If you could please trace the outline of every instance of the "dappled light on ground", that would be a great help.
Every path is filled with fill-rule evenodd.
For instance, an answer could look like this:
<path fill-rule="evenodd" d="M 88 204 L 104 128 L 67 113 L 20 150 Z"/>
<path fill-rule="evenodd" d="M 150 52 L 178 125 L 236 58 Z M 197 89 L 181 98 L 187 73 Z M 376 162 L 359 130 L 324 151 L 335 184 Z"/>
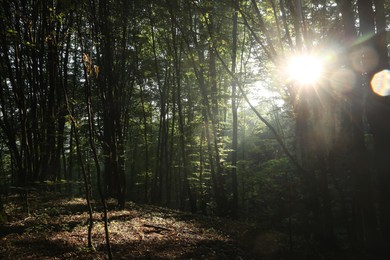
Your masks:
<path fill-rule="evenodd" d="M 124 210 L 115 210 L 116 202 L 109 199 L 109 223 L 111 247 L 115 259 L 259 259 L 276 260 L 283 259 L 288 260 L 307 259 L 308 253 L 302 246 L 301 239 L 294 236 L 294 250 L 289 249 L 289 236 L 284 229 L 277 229 L 245 222 L 237 221 L 226 218 L 210 217 L 149 205 L 141 205 L 127 202 Z M 66 198 L 62 196 L 53 194 L 45 196 L 33 195 L 30 199 L 31 213 L 28 217 L 18 206 L 15 200 L 6 204 L 6 211 L 10 218 L 7 224 L 0 225 L 0 259 L 92 259 L 96 260 L 107 259 L 105 243 L 104 226 L 102 220 L 101 209 L 96 201 L 92 201 L 94 212 L 93 216 L 94 226 L 92 234 L 94 249 L 87 248 L 87 238 L 88 216 L 85 199 L 77 198 Z M 325 259 L 349 260 L 366 259 L 358 257 L 354 254 L 344 255 L 339 252 L 327 252 L 320 255 Z"/>
<path fill-rule="evenodd" d="M 390 70 L 384 70 L 375 74 L 371 81 L 371 86 L 373 91 L 377 94 L 381 96 L 389 96 L 390 94 Z"/>
<path fill-rule="evenodd" d="M 110 201 L 109 226 L 111 244 L 115 259 L 132 259 L 136 258 L 149 259 L 171 259 L 175 258 L 184 259 L 246 259 L 247 253 L 240 243 L 238 238 L 244 230 L 248 230 L 251 226 L 217 218 L 209 218 L 153 206 L 143 206 L 132 203 L 127 204 L 125 210 L 115 210 L 115 204 Z M 76 199 L 60 199 L 50 202 L 45 199 L 37 201 L 31 200 L 32 210 L 30 216 L 14 214 L 9 223 L 0 227 L 0 259 L 106 259 L 104 228 L 99 207 L 94 201 L 94 225 L 92 234 L 94 250 L 87 249 L 87 235 L 88 217 L 85 199 L 74 198 Z"/>

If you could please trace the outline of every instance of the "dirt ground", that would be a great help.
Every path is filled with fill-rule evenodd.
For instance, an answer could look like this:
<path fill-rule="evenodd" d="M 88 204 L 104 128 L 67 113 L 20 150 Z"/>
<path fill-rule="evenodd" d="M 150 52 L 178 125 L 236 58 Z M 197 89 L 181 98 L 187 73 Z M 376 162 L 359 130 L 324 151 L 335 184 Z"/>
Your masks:
<path fill-rule="evenodd" d="M 251 250 L 245 245 L 244 236 L 251 228 L 250 224 L 241 223 L 230 220 L 203 216 L 147 205 L 137 205 L 133 203 L 127 203 L 125 210 L 118 210 L 110 209 L 109 214 L 109 223 L 110 241 L 114 259 L 254 259 Z M 98 207 L 94 207 L 94 224 L 92 232 L 93 248 L 88 248 L 87 244 L 88 224 L 88 217 L 85 199 L 77 198 L 63 198 L 48 194 L 44 196 L 38 195 L 29 197 L 30 214 L 27 214 L 11 200 L 5 205 L 8 221 L 0 226 L 0 259 L 107 259 L 104 229 L 101 212 Z"/>

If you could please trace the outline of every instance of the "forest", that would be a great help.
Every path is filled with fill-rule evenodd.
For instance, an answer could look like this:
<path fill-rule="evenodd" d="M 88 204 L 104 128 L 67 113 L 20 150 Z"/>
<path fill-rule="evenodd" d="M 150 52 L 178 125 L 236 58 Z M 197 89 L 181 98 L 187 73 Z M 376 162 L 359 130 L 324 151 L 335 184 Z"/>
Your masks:
<path fill-rule="evenodd" d="M 0 259 L 7 259 L 280 259 L 390 259 L 390 102 L 390 2 L 385 0 L 56 0 L 0 0 Z"/>

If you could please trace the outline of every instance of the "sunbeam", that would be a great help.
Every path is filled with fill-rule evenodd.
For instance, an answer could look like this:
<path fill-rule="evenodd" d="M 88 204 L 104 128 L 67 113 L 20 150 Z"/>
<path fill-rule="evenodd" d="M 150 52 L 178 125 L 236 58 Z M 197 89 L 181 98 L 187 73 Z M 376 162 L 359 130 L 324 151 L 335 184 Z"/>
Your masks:
<path fill-rule="evenodd" d="M 321 76 L 323 69 L 323 64 L 321 59 L 312 55 L 298 55 L 300 56 L 295 56 L 290 59 L 287 66 L 287 71 L 288 79 L 300 84 L 304 85 L 311 84 L 318 82 Z"/>

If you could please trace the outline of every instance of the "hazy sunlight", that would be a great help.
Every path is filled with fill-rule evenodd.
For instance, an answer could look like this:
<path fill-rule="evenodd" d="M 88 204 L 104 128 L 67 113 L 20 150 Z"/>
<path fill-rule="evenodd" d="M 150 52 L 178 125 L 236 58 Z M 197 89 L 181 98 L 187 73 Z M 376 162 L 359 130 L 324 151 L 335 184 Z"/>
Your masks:
<path fill-rule="evenodd" d="M 287 68 L 287 72 L 289 80 L 292 80 L 298 83 L 303 84 L 312 84 L 317 82 L 320 78 L 323 68 L 322 60 L 317 57 L 310 55 L 302 55 L 300 56 L 295 56 L 291 58 L 288 64 Z"/>

